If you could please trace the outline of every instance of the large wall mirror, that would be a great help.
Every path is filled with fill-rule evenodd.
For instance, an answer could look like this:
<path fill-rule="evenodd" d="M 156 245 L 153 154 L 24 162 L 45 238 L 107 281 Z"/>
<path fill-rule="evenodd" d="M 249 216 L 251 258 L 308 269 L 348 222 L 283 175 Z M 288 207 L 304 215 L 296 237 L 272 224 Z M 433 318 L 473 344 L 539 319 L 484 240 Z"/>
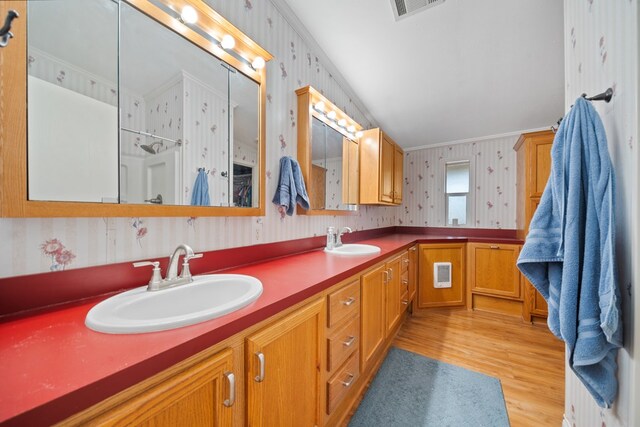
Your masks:
<path fill-rule="evenodd" d="M 312 87 L 304 87 L 296 91 L 298 98 L 298 158 L 310 198 L 310 210 L 299 209 L 299 213 L 314 215 L 347 215 L 356 213 L 359 196 L 359 165 L 358 134 L 363 128 Z"/>
<path fill-rule="evenodd" d="M 24 194 L 7 191 L 9 177 L 3 176 L 3 216 L 173 216 L 264 215 L 265 60 L 272 57 L 202 2 L 189 0 L 50 0 L 19 2 L 22 25 L 14 29 L 16 43 L 2 50 L 5 62 L 24 61 L 23 70 L 16 66 L 14 72 L 1 75 L 2 82 L 12 81 L 16 92 L 26 91 L 26 128 L 9 130 L 22 138 L 26 169 L 13 178 L 24 190 Z M 225 36 L 235 39 L 235 49 L 221 43 Z"/>

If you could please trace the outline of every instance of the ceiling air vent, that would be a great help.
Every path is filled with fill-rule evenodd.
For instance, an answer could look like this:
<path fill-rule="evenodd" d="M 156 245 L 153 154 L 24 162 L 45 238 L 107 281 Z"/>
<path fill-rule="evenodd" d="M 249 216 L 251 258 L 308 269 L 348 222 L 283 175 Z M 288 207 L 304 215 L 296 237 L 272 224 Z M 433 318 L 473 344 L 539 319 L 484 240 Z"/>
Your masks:
<path fill-rule="evenodd" d="M 444 3 L 445 0 L 391 0 L 393 10 L 396 21 L 421 11 L 423 11 L 431 7 Z"/>

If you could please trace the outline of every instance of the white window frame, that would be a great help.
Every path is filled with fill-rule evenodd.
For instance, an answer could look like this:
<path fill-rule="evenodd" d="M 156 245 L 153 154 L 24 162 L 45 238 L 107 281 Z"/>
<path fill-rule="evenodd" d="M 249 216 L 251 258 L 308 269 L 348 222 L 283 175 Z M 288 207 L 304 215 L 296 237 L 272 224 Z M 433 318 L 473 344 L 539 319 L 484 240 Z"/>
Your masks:
<path fill-rule="evenodd" d="M 476 226 L 475 221 L 475 163 L 473 158 L 459 158 L 455 159 L 441 159 L 442 175 L 442 186 L 444 198 L 444 227 L 456 227 L 473 228 Z M 468 163 L 469 167 L 469 193 L 447 193 L 447 165 L 463 164 L 461 163 Z M 457 226 L 448 223 L 448 218 L 449 196 L 461 196 L 466 194 L 467 198 L 467 207 L 466 212 L 467 216 L 465 224 L 460 224 Z"/>

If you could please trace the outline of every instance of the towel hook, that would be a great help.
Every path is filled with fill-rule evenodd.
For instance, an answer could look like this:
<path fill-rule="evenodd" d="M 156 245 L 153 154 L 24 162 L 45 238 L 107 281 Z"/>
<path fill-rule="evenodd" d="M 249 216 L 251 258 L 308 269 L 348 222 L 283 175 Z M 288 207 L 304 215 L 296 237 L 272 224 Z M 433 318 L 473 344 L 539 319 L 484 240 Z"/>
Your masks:
<path fill-rule="evenodd" d="M 14 19 L 19 17 L 19 14 L 14 10 L 9 10 L 7 15 L 5 19 L 5 22 L 2 28 L 0 28 L 0 48 L 6 47 L 8 45 L 9 39 L 14 37 L 13 33 L 10 31 L 12 22 Z"/>
<path fill-rule="evenodd" d="M 208 170 L 207 170 L 203 167 L 200 167 L 196 170 L 199 172 L 204 171 L 207 175 L 211 172 Z"/>
<path fill-rule="evenodd" d="M 614 92 L 612 88 L 608 88 L 606 91 L 597 95 L 587 98 L 587 94 L 585 93 L 582 94 L 582 97 L 590 101 L 597 101 L 604 100 L 608 104 L 611 100 L 613 96 Z"/>

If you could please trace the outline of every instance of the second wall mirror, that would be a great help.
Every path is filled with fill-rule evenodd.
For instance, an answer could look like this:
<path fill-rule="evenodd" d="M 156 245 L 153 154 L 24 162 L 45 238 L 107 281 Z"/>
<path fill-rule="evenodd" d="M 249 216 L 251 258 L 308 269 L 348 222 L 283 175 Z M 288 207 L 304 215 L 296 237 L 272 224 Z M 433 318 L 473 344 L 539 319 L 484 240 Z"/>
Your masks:
<path fill-rule="evenodd" d="M 310 200 L 310 210 L 297 209 L 299 214 L 320 215 L 351 215 L 356 213 L 359 196 L 359 177 L 358 134 L 363 128 L 338 108 L 334 104 L 312 87 L 308 86 L 297 90 L 298 100 L 298 157 Z"/>

